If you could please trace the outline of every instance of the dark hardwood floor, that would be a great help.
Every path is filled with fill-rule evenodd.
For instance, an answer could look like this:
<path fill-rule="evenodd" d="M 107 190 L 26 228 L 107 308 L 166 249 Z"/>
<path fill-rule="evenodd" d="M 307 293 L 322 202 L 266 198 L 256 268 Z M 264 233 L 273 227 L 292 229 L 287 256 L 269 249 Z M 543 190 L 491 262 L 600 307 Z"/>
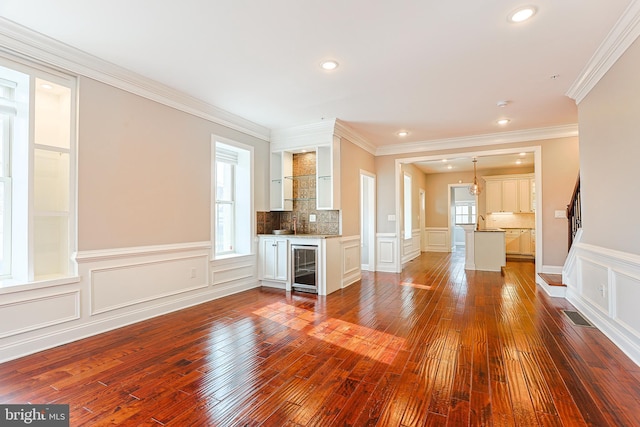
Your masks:
<path fill-rule="evenodd" d="M 432 426 L 492 425 L 497 426 L 640 426 L 640 369 L 595 328 L 574 326 L 560 310 L 572 307 L 562 299 L 549 298 L 536 288 L 532 262 L 509 262 L 503 273 L 464 271 L 462 255 L 428 253 L 409 263 L 402 274 L 365 274 L 361 282 L 325 297 L 264 289 L 251 290 L 0 365 L 0 403 L 69 403 L 72 426 L 128 425 L 213 426 Z"/>

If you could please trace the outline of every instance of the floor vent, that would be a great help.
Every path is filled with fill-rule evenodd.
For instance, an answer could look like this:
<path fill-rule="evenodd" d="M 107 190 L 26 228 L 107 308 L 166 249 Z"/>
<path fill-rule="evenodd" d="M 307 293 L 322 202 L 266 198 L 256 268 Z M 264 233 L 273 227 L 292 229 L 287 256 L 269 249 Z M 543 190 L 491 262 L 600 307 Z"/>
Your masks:
<path fill-rule="evenodd" d="M 563 313 L 570 319 L 573 324 L 579 326 L 594 327 L 587 319 L 583 317 L 583 315 L 576 311 L 567 310 L 563 310 Z"/>

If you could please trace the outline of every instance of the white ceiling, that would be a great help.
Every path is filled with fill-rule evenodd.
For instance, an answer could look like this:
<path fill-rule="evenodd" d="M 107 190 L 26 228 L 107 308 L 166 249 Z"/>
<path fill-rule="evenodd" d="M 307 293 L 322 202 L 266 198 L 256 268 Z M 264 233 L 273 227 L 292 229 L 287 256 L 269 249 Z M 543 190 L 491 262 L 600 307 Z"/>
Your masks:
<path fill-rule="evenodd" d="M 521 169 L 529 171 L 535 164 L 533 151 L 525 153 L 519 153 L 483 156 L 475 156 L 477 161 L 476 166 L 478 172 L 495 169 L 511 168 L 515 171 Z M 453 155 L 439 160 L 423 161 L 413 163 L 426 174 L 470 172 L 473 171 L 473 157 L 458 155 L 460 156 Z"/>
<path fill-rule="evenodd" d="M 324 118 L 339 118 L 375 146 L 549 127 L 577 123 L 576 103 L 564 95 L 627 7 L 629 0 L 531 0 L 539 11 L 528 23 L 508 24 L 507 15 L 522 3 L 508 0 L 469 1 L 299 0 L 115 0 L 105 1 L 69 0 L 1 0 L 0 15 L 84 51 L 162 83 L 270 129 L 277 129 L 317 122 Z M 336 59 L 341 65 L 333 73 L 320 70 L 319 61 L 328 58 Z M 512 120 L 505 128 L 494 123 L 503 116 Z M 402 128 L 411 132 L 405 139 L 395 135 Z M 504 109 L 496 105 L 499 100 L 511 101 Z"/>

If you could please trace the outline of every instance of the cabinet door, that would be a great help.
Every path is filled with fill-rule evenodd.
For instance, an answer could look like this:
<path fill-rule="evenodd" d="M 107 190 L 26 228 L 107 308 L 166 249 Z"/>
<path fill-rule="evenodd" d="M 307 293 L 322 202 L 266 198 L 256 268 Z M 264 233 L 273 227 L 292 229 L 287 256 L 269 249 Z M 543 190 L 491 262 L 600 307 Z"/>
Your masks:
<path fill-rule="evenodd" d="M 486 212 L 488 213 L 501 212 L 502 208 L 502 181 L 488 180 L 490 181 L 486 181 Z"/>
<path fill-rule="evenodd" d="M 531 193 L 531 179 L 527 178 L 525 179 L 519 179 L 518 182 L 519 189 L 518 200 L 518 211 L 523 213 L 527 213 L 532 212 Z"/>
<path fill-rule="evenodd" d="M 336 210 L 340 209 L 340 139 L 335 136 L 332 145 L 320 146 L 316 148 L 316 205 L 318 210 Z"/>
<path fill-rule="evenodd" d="M 288 152 L 272 152 L 270 164 L 270 209 L 273 211 L 291 211 L 293 208 L 293 183 L 291 178 L 292 174 L 292 153 Z"/>
<path fill-rule="evenodd" d="M 286 281 L 288 277 L 288 250 L 287 240 L 275 238 L 266 237 L 262 239 L 262 243 L 260 248 L 261 266 L 261 279 Z"/>
<path fill-rule="evenodd" d="M 513 230 L 507 230 L 505 233 L 505 238 L 506 254 L 520 254 L 520 229 L 515 229 Z"/>
<path fill-rule="evenodd" d="M 531 248 L 531 233 L 529 229 L 521 229 L 520 232 L 520 253 L 523 254 L 528 255 L 532 255 Z"/>
<path fill-rule="evenodd" d="M 274 249 L 275 253 L 274 278 L 276 280 L 286 281 L 288 278 L 288 243 L 286 239 L 276 239 Z"/>
<path fill-rule="evenodd" d="M 275 249 L 275 238 L 263 238 L 261 248 L 261 263 L 262 279 L 275 279 L 277 262 L 276 255 L 277 253 Z"/>
<path fill-rule="evenodd" d="M 518 205 L 518 180 L 514 179 L 509 179 L 502 181 L 502 212 L 519 212 Z"/>

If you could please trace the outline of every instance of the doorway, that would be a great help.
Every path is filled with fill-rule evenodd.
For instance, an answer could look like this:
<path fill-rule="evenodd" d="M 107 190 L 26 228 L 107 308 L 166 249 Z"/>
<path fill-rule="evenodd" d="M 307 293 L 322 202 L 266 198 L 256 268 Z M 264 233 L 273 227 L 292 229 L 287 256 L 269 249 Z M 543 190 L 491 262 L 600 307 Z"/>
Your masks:
<path fill-rule="evenodd" d="M 375 213 L 376 209 L 375 200 L 375 185 L 376 179 L 374 175 L 362 170 L 360 172 L 360 199 L 361 253 L 361 270 L 366 271 L 375 271 Z"/>
<path fill-rule="evenodd" d="M 478 205 L 478 197 L 469 193 L 469 184 L 461 183 L 459 184 L 449 184 L 449 227 L 451 250 L 455 251 L 456 247 L 465 247 L 465 232 L 461 225 L 474 225 L 477 223 Z"/>

